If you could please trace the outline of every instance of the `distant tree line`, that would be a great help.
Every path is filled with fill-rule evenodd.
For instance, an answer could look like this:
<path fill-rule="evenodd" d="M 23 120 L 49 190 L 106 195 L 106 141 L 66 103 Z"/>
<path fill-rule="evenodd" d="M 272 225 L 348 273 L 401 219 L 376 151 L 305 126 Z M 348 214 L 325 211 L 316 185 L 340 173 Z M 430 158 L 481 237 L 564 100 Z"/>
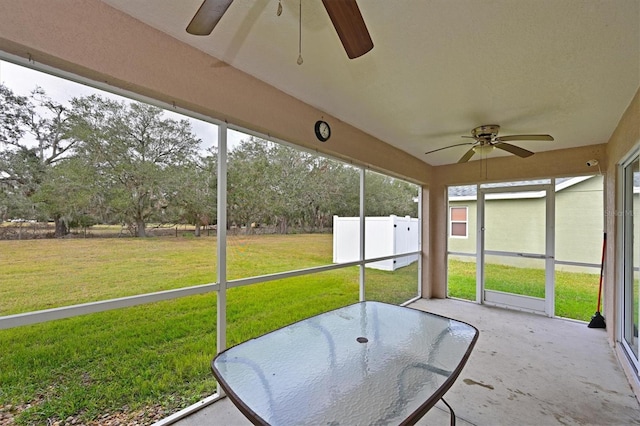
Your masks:
<path fill-rule="evenodd" d="M 217 152 L 215 148 L 204 150 L 189 121 L 167 118 L 162 109 L 138 102 L 116 101 L 97 95 L 74 98 L 66 105 L 53 100 L 39 87 L 28 96 L 15 95 L 8 87 L 0 85 L 0 221 L 18 218 L 54 222 L 56 237 L 65 236 L 73 226 L 87 227 L 98 223 L 121 224 L 131 228 L 137 236 L 145 237 L 148 223 L 186 223 L 194 225 L 199 236 L 201 226 L 214 225 L 217 215 Z M 359 170 L 342 163 L 253 137 L 249 137 L 228 153 L 228 226 L 271 226 L 281 233 L 290 232 L 290 227 L 309 232 L 316 232 L 332 226 L 332 215 L 357 216 L 359 211 Z M 368 173 L 366 183 L 367 193 L 365 204 L 367 215 L 417 215 L 417 190 L 414 185 L 375 173 Z"/>

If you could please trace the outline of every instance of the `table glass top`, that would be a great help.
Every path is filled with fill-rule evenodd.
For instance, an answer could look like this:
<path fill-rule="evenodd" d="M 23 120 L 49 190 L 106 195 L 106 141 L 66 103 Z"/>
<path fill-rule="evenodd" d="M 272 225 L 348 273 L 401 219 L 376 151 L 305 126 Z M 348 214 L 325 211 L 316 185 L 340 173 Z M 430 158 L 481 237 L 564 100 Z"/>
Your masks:
<path fill-rule="evenodd" d="M 399 424 L 419 412 L 424 414 L 452 384 L 465 362 L 477 338 L 478 330 L 465 323 L 417 310 L 376 302 L 362 302 L 304 320 L 231 348 L 219 354 L 212 363 L 214 374 L 235 404 L 253 421 L 271 424 L 322 424 L 326 425 L 385 424 Z"/>

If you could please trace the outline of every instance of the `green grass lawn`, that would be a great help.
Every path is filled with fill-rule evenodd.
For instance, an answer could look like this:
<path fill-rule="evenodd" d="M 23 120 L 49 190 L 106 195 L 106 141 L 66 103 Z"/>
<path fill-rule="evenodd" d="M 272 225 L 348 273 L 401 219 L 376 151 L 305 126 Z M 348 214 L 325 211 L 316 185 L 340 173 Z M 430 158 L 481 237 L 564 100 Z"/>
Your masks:
<path fill-rule="evenodd" d="M 215 238 L 153 238 L 141 239 L 127 238 L 48 240 L 0 241 L 1 264 L 0 269 L 3 284 L 0 288 L 0 315 L 3 315 L 177 288 L 214 282 L 216 278 L 216 259 Z M 227 254 L 229 264 L 228 279 L 267 274 L 331 263 L 332 242 L 330 235 L 311 235 L 230 237 Z"/>
<path fill-rule="evenodd" d="M 0 412 L 10 410 L 17 424 L 44 424 L 78 415 L 87 423 L 107 413 L 123 412 L 136 413 L 160 406 L 169 414 L 213 393 L 216 387 L 208 365 L 216 352 L 216 294 L 207 294 L 0 331 Z M 0 241 L 0 313 L 4 315 L 212 282 L 216 275 L 215 238 L 95 239 Z M 227 341 L 232 345 L 309 316 L 355 302 L 358 298 L 358 267 L 342 269 L 228 290 Z M 230 237 L 228 252 L 230 278 L 252 276 L 331 263 L 331 235 L 311 235 Z M 399 303 L 417 295 L 417 264 L 391 272 L 367 269 L 367 299 Z M 153 421 L 144 415 L 136 420 Z"/>
<path fill-rule="evenodd" d="M 595 274 L 562 272 L 557 271 L 555 275 L 555 315 L 561 317 L 589 321 L 595 312 L 598 294 L 599 275 Z M 494 264 L 488 264 L 485 272 L 487 288 L 495 290 L 539 297 L 544 297 L 544 271 L 540 269 L 520 268 Z M 476 263 L 453 260 L 449 260 L 449 271 L 448 286 L 449 296 L 470 300 L 476 300 Z"/>
<path fill-rule="evenodd" d="M 0 331 L 0 414 L 11 411 L 16 424 L 45 424 L 77 415 L 87 424 L 109 413 L 143 413 L 135 420 L 153 423 L 145 413 L 159 406 L 168 415 L 215 392 L 215 382 L 208 366 L 216 351 L 216 295 L 212 293 Z M 4 315 L 187 286 L 214 282 L 216 274 L 215 237 L 138 238 L 0 241 L 0 314 Z M 358 267 L 342 269 L 237 288 L 228 290 L 227 341 L 232 345 L 304 318 L 358 301 Z M 332 257 L 332 235 L 236 236 L 228 238 L 228 277 L 232 279 L 330 264 Z M 558 295 L 557 315 L 589 320 L 597 298 L 597 275 L 559 273 L 557 277 Z M 392 272 L 366 269 L 367 299 L 399 304 L 417 295 L 417 267 L 416 263 Z M 448 287 L 452 296 L 473 299 L 475 292 L 475 270 L 473 264 L 451 262 Z M 505 281 L 515 272 L 499 268 L 491 272 Z M 539 272 L 518 270 L 516 275 L 521 281 L 528 273 L 533 277 Z"/>

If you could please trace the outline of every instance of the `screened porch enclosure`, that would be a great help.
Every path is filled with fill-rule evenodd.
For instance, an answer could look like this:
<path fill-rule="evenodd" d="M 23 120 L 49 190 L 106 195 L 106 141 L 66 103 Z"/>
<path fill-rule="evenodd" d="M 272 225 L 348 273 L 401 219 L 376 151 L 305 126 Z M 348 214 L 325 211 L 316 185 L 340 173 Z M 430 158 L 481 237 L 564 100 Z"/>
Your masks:
<path fill-rule="evenodd" d="M 450 296 L 482 302 L 481 293 L 485 290 L 516 294 L 533 298 L 523 305 L 522 309 L 546 313 L 542 299 L 552 295 L 553 312 L 548 309 L 546 314 L 587 321 L 593 316 L 601 268 L 604 226 L 602 176 L 588 176 L 554 179 L 553 190 L 545 194 L 543 186 L 526 190 L 525 185 L 550 184 L 552 180 L 502 184 L 503 190 L 495 191 L 499 184 L 492 184 L 482 200 L 484 209 L 479 213 L 477 192 L 483 190 L 482 186 L 457 186 L 449 188 L 449 200 L 448 279 Z M 545 258 L 552 262 L 549 267 L 554 279 L 554 287 L 548 286 Z M 477 260 L 483 249 L 484 271 L 479 271 Z M 545 212 L 549 196 L 553 196 L 553 212 Z M 478 220 L 483 220 L 484 226 L 477 226 Z M 545 226 L 551 228 L 545 238 Z M 479 288 L 480 276 L 485 286 Z"/>
<path fill-rule="evenodd" d="M 207 365 L 218 351 L 304 318 L 365 299 L 400 304 L 420 298 L 420 188 L 414 184 L 296 147 L 291 144 L 189 113 L 122 92 L 109 93 L 2 62 L 2 68 L 43 82 L 43 93 L 60 85 L 78 97 L 55 99 L 63 113 L 83 117 L 69 132 L 87 128 L 92 136 L 75 142 L 47 173 L 73 169 L 74 173 L 58 183 L 66 206 L 62 216 L 69 231 L 62 239 L 44 238 L 34 229 L 46 229 L 46 215 L 55 208 L 57 200 L 45 187 L 35 189 L 50 198 L 25 198 L 9 207 L 4 216 L 25 218 L 30 228 L 0 242 L 6 260 L 0 268 L 5 296 L 0 303 L 0 340 L 13 350 L 2 355 L 4 391 L 2 405 L 12 406 L 7 415 L 16 421 L 42 422 L 72 417 L 85 422 L 108 411 L 113 419 L 136 417 L 158 420 L 182 409 L 193 410 L 216 398 L 216 385 Z M 355 258 L 334 264 L 332 239 L 334 215 L 355 217 L 357 230 L 367 230 L 363 215 L 413 217 L 415 244 L 386 251 L 359 250 L 367 243 L 357 236 Z M 151 143 L 157 128 L 180 125 L 190 148 L 179 156 Z M 117 115 L 128 121 L 127 132 L 148 131 L 149 142 L 142 145 L 133 137 L 125 149 L 113 149 L 115 142 L 107 134 L 123 135 L 113 124 Z M 410 258 L 392 270 L 365 270 L 365 265 Z M 140 217 L 121 195 L 131 189 L 132 206 L 145 204 L 146 216 Z M 43 122 L 55 123 L 47 109 L 34 109 Z M 7 229 L 23 222 L 7 221 L 1 225 Z M 17 139 L 16 144 L 33 145 L 29 139 Z M 86 182 L 87 175 L 95 179 L 95 186 Z M 12 155 L 12 149 L 4 146 L 3 154 Z M 165 160 L 152 160 L 155 151 Z M 34 358 L 38 368 L 24 361 Z"/>
<path fill-rule="evenodd" d="M 0 353 L 0 421 L 41 424 L 58 422 L 172 422 L 212 403 L 219 395 L 208 364 L 218 350 L 322 311 L 362 300 L 378 300 L 446 313 L 422 302 L 453 302 L 451 316 L 471 314 L 468 321 L 494 337 L 451 390 L 463 424 L 527 423 L 524 414 L 534 415 L 529 423 L 639 424 L 637 400 L 640 394 L 637 222 L 634 218 L 640 138 L 640 3 L 636 0 L 610 2 L 527 0 L 514 9 L 507 0 L 469 3 L 468 8 L 427 2 L 357 2 L 376 47 L 362 58 L 348 59 L 322 1 L 282 0 L 283 14 L 277 14 L 275 1 L 234 2 L 210 36 L 193 36 L 184 30 L 203 0 L 85 0 L 80 8 L 75 0 L 0 2 L 0 61 L 0 114 L 11 104 L 4 85 L 29 99 L 16 110 L 24 126 L 16 132 L 0 130 L 0 347 L 11 349 Z M 160 155 L 155 164 L 147 164 L 148 154 L 117 143 L 111 146 L 128 154 L 115 161 L 102 138 L 86 138 L 91 126 L 127 142 L 139 126 L 106 127 L 129 116 L 114 114 L 111 95 L 88 102 L 87 93 L 64 89 L 29 98 L 33 85 L 11 87 L 9 66 L 15 64 L 147 103 L 135 112 L 173 134 L 187 136 L 174 155 Z M 366 218 L 394 216 L 419 218 L 419 249 L 382 255 L 367 253 Z M 52 151 L 32 137 L 8 147 L 4 138 L 34 133 L 47 110 L 63 124 L 82 124 L 72 139 L 59 140 L 60 159 L 44 158 Z M 333 263 L 333 216 L 359 218 L 356 259 Z M 548 180 L 544 198 L 532 189 L 513 211 L 494 183 Z M 487 229 L 485 249 L 479 249 L 479 201 L 449 199 L 449 188 L 469 185 L 485 195 Z M 472 129 L 497 125 L 515 148 L 476 145 Z M 606 329 L 590 333 L 585 324 L 596 308 L 600 272 Z M 520 308 L 526 299 L 541 316 L 458 301 L 452 297 Z M 415 256 L 419 260 L 391 271 L 367 267 Z M 512 287 L 499 287 L 515 276 L 528 283 L 524 296 Z M 318 137 L 314 128 L 320 121 L 330 125 L 330 138 Z M 405 194 L 409 212 L 386 203 Z M 591 177 L 561 188 L 560 179 Z M 60 102 L 59 94 L 80 99 L 74 105 Z M 180 123 L 184 118 L 198 134 L 193 138 Z M 558 323 L 577 327 L 557 336 Z M 507 25 L 474 25 L 483 19 Z M 537 211 L 535 221 L 517 217 Z M 591 204 L 598 190 L 602 206 Z M 553 136 L 519 140 L 512 136 Z M 144 173 L 128 167 L 143 163 Z"/>

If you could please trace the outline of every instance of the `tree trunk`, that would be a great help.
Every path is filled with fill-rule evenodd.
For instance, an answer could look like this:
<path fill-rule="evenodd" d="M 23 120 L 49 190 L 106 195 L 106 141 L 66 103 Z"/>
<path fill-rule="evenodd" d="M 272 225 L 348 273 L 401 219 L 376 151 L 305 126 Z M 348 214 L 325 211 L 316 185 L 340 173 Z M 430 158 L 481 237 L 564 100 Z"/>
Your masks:
<path fill-rule="evenodd" d="M 137 235 L 138 237 L 142 238 L 146 237 L 146 225 L 144 220 L 142 219 L 136 219 Z"/>
<path fill-rule="evenodd" d="M 280 234 L 286 235 L 288 232 L 288 222 L 287 218 L 283 218 L 280 220 L 279 227 Z"/>
<path fill-rule="evenodd" d="M 195 227 L 195 232 L 194 230 L 195 237 L 200 237 L 201 235 L 201 225 L 199 220 L 196 220 Z"/>
<path fill-rule="evenodd" d="M 69 233 L 69 229 L 67 228 L 67 224 L 61 218 L 57 217 L 53 219 L 53 222 L 56 226 L 56 230 L 54 234 L 55 238 L 61 238 L 68 234 Z"/>
<path fill-rule="evenodd" d="M 59 217 L 55 217 L 54 220 L 55 227 L 55 231 L 54 236 L 57 238 L 61 238 L 65 236 L 69 233 L 66 223 Z"/>

